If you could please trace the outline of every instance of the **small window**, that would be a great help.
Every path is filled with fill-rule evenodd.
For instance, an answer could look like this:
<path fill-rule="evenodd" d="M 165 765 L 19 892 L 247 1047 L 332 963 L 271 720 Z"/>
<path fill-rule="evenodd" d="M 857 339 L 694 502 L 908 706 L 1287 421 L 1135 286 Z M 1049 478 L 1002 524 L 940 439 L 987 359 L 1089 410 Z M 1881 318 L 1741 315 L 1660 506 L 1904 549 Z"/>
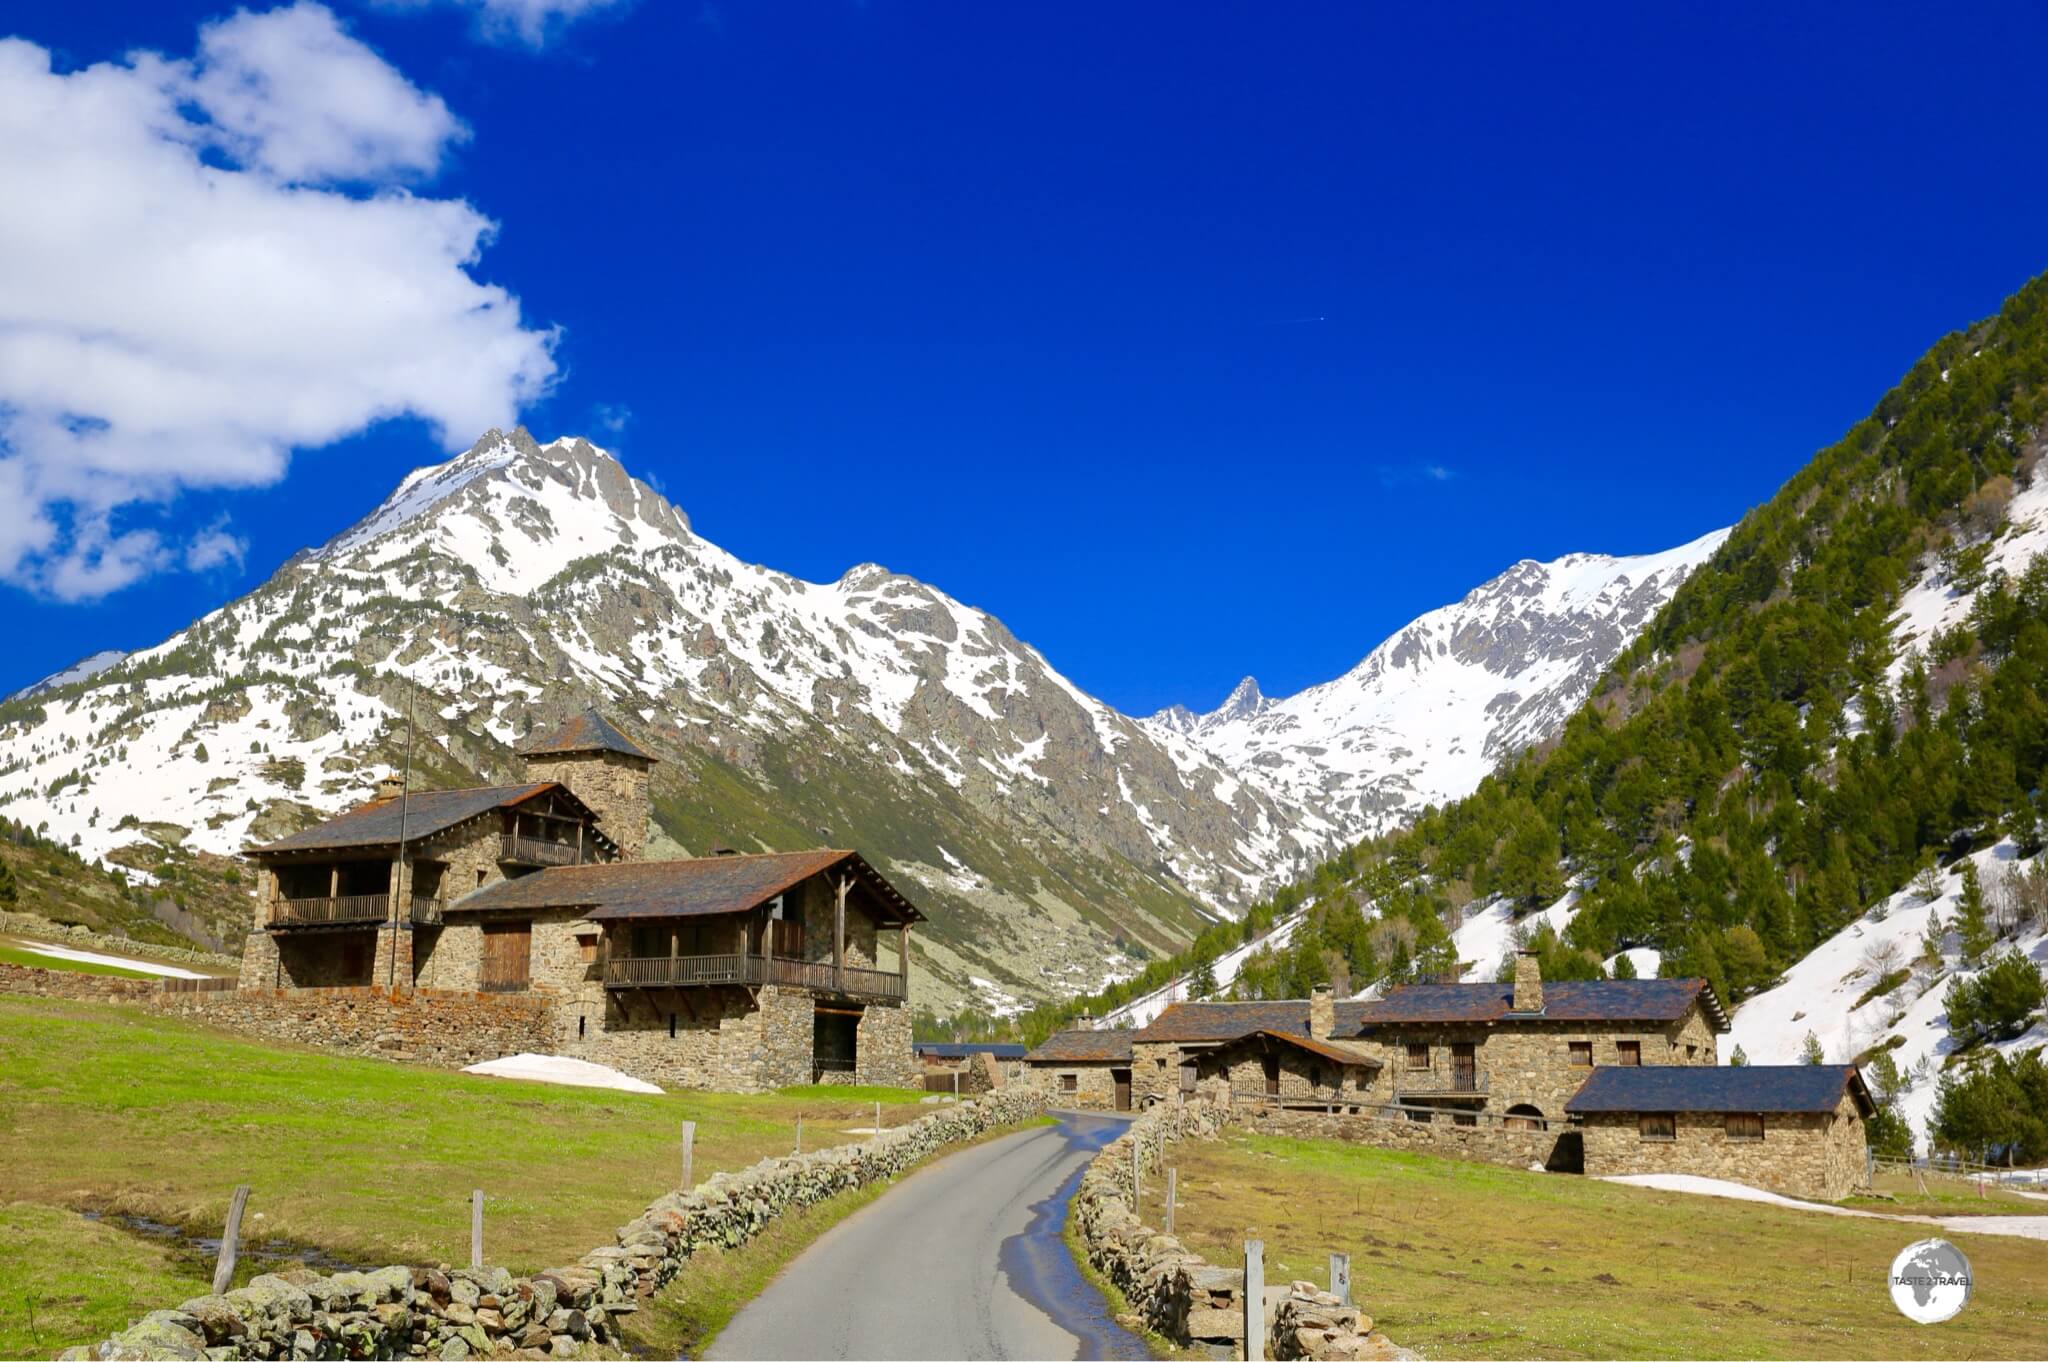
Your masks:
<path fill-rule="evenodd" d="M 675 1038 L 677 1034 L 677 1014 L 673 1012 L 668 1014 L 668 1033 L 670 1038 Z"/>
<path fill-rule="evenodd" d="M 1429 1111 L 1410 1108 L 1406 1112 L 1407 1118 L 1413 1122 L 1426 1124 L 1431 1122 L 1433 1116 Z"/>
<path fill-rule="evenodd" d="M 1068 1093 L 1077 1092 L 1078 1078 L 1075 1073 L 1061 1073 L 1059 1077 L 1059 1090 Z"/>
<path fill-rule="evenodd" d="M 1568 1042 L 1569 1060 L 1572 1066 L 1590 1067 L 1594 1064 L 1592 1043 L 1588 1041 Z"/>
<path fill-rule="evenodd" d="M 1356 1086 L 1358 1090 L 1364 1091 L 1370 1088 L 1375 1076 L 1375 1070 L 1368 1068 L 1360 1068 L 1356 1076 Z"/>
<path fill-rule="evenodd" d="M 1407 1067 L 1412 1070 L 1428 1069 L 1430 1065 L 1429 1046 L 1425 1043 L 1409 1043 L 1406 1048 L 1407 1052 Z"/>
<path fill-rule="evenodd" d="M 581 962 L 585 964 L 595 963 L 598 949 L 598 940 L 594 937 L 583 937 L 578 939 L 579 954 Z"/>
<path fill-rule="evenodd" d="M 1475 1113 L 1465 1112 L 1455 1112 L 1453 1116 L 1453 1126 L 1468 1127 L 1477 1127 L 1477 1117 Z"/>
<path fill-rule="evenodd" d="M 1639 1115 L 1639 1135 L 1644 1140 L 1675 1140 L 1675 1115 L 1668 1113 L 1648 1113 Z"/>
<path fill-rule="evenodd" d="M 1160 1070 L 1164 1070 L 1167 1065 L 1167 1059 L 1164 1057 L 1155 1058 L 1155 1067 Z"/>
<path fill-rule="evenodd" d="M 481 889 L 484 886 L 486 874 L 485 869 L 480 868 L 475 871 L 476 879 L 476 886 Z"/>
<path fill-rule="evenodd" d="M 1641 1052 L 1640 1041 L 1621 1041 L 1616 1044 L 1617 1054 L 1617 1064 L 1624 1066 L 1641 1066 Z"/>
<path fill-rule="evenodd" d="M 1763 1117 L 1759 1114 L 1742 1114 L 1732 1113 L 1725 1116 L 1725 1133 L 1728 1139 L 1744 1141 L 1761 1141 L 1764 1137 Z"/>
<path fill-rule="evenodd" d="M 1689 1062 L 1696 1060 L 1698 1052 L 1698 1046 L 1694 1044 L 1686 1044 L 1685 1049 L 1686 1058 Z"/>

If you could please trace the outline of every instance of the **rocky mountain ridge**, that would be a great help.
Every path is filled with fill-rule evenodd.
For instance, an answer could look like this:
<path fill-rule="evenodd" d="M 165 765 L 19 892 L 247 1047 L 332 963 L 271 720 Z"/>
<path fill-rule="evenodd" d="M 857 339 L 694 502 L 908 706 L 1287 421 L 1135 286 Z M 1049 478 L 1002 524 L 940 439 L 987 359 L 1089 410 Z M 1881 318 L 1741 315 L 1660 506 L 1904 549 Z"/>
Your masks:
<path fill-rule="evenodd" d="M 156 647 L 0 708 L 0 811 L 147 879 L 142 844 L 227 852 L 357 802 L 377 769 L 399 760 L 408 714 L 419 726 L 423 784 L 512 777 L 514 748 L 530 731 L 590 702 L 602 706 L 664 760 L 655 780 L 657 848 L 857 844 L 917 893 L 935 920 L 919 942 L 922 1002 L 995 1008 L 1092 987 L 1255 897 L 1442 784 L 1404 766 L 1380 787 L 1356 769 L 1368 754 L 1414 751 L 1381 715 L 1369 725 L 1376 747 L 1347 749 L 1346 799 L 1326 801 L 1331 761 L 1302 775 L 1276 766 L 1317 759 L 1298 722 L 1257 743 L 1239 737 L 1303 698 L 1273 704 L 1243 685 L 1224 716 L 1188 727 L 1130 718 L 1089 697 L 990 615 L 872 563 L 821 585 L 741 561 L 694 533 L 685 514 L 587 440 L 536 441 L 523 431 L 491 432 L 458 458 L 414 472 L 357 527 L 295 557 L 265 584 Z M 1550 707 L 1568 708 L 1628 635 L 1638 594 L 1669 590 L 1669 569 L 1620 593 L 1552 601 L 1535 589 L 1481 651 L 1517 678 L 1536 667 Z M 1560 642 L 1602 654 L 1513 665 L 1518 641 Z M 1502 712 L 1536 737 L 1543 712 L 1520 700 Z M 1531 618 L 1531 611 L 1622 612 L 1620 620 Z"/>

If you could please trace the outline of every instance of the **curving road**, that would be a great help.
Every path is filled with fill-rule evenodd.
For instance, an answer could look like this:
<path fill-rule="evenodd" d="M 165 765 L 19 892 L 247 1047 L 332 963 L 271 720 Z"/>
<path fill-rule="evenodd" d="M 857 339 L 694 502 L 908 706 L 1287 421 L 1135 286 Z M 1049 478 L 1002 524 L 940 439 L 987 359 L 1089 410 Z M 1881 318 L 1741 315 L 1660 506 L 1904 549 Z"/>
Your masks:
<path fill-rule="evenodd" d="M 1080 1277 L 1062 1239 L 1067 1204 L 1090 1157 L 1123 1130 L 1122 1118 L 1063 1112 L 1056 1127 L 1035 1127 L 937 1159 L 831 1229 L 797 1258 L 718 1335 L 705 1356 L 718 1359 L 849 1358 L 1146 1358 L 1142 1342 L 1108 1318 L 1102 1297 Z"/>

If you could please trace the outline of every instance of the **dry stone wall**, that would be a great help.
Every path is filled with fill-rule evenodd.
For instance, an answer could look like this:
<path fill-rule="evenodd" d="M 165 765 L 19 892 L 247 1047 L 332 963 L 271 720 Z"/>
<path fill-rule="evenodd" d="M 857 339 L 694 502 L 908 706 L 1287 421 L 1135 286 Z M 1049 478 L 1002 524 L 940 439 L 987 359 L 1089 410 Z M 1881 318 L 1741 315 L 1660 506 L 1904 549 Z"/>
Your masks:
<path fill-rule="evenodd" d="M 1133 1152 L 1139 1176 L 1161 1177 L 1158 1161 L 1166 1145 L 1184 1138 L 1215 1138 L 1219 1112 L 1206 1102 L 1161 1105 L 1132 1122 L 1124 1134 L 1106 1146 L 1085 1171 L 1071 1207 L 1091 1266 L 1117 1287 L 1145 1327 L 1177 1344 L 1244 1345 L 1245 1285 L 1243 1269 L 1214 1267 L 1173 1237 L 1145 1224 L 1134 1209 Z M 1374 1329 L 1372 1320 L 1304 1281 L 1266 1291 L 1261 1307 L 1266 1335 L 1264 1355 L 1276 1358 L 1358 1359 L 1402 1359 L 1414 1357 Z"/>
<path fill-rule="evenodd" d="M 786 1211 L 898 1175 L 949 1145 L 1034 1116 L 1043 1108 L 1036 1093 L 1015 1089 L 938 1111 L 865 1142 L 763 1161 L 737 1174 L 718 1174 L 693 1190 L 664 1196 L 617 1232 L 615 1244 L 588 1252 L 575 1264 L 519 1278 L 501 1268 L 459 1270 L 397 1266 L 325 1276 L 306 1270 L 260 1276 L 243 1288 L 188 1300 L 175 1309 L 155 1311 L 113 1338 L 61 1354 L 67 1362 L 160 1358 L 223 1362 L 237 1359 L 574 1357 L 594 1346 L 616 1355 L 622 1346 L 621 1321 L 678 1274 L 699 1248 L 736 1248 Z"/>
<path fill-rule="evenodd" d="M 1414 1112 L 1432 1118 L 1426 1121 L 1411 1119 L 1410 1108 L 1377 1106 L 1331 1112 L 1240 1104 L 1233 1119 L 1256 1133 L 1301 1138 L 1339 1139 L 1378 1147 L 1403 1149 L 1524 1168 L 1534 1165 L 1555 1172 L 1581 1172 L 1582 1154 L 1579 1131 L 1557 1124 L 1542 1130 L 1507 1128 L 1499 1117 L 1475 1114 L 1473 1125 L 1456 1125 L 1451 1109 Z"/>

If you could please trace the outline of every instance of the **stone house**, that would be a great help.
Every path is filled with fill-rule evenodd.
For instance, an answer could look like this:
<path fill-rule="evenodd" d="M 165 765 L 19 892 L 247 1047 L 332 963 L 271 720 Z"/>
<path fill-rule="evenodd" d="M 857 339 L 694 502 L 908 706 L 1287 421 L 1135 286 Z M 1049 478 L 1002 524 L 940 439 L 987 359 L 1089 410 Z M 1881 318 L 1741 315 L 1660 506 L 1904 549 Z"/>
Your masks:
<path fill-rule="evenodd" d="M 1037 1083 L 1051 1093 L 1055 1106 L 1126 1111 L 1133 1107 L 1131 1030 L 1097 1030 L 1085 1025 L 1053 1034 L 1027 1054 L 1024 1061 Z"/>
<path fill-rule="evenodd" d="M 1564 1109 L 1581 1122 L 1585 1172 L 1598 1176 L 1652 1173 L 1684 1173 L 1736 1181 L 1794 1196 L 1823 1200 L 1840 1200 L 1867 1183 L 1866 1121 L 1876 1108 L 1857 1068 L 1849 1065 L 1603 1068 L 1589 1075 Z"/>
<path fill-rule="evenodd" d="M 1214 1101 L 1308 1108 L 1328 1112 L 1355 1111 L 1371 1100 L 1384 1064 L 1371 1042 L 1335 1038 L 1336 1010 L 1328 985 L 1318 986 L 1309 998 L 1306 1034 L 1268 1025 L 1211 1043 L 1188 1042 L 1181 1064 L 1172 1067 L 1185 1092 L 1200 1091 Z"/>
<path fill-rule="evenodd" d="M 372 801 L 308 830 L 246 852 L 259 869 L 256 919 L 244 951 L 243 988 L 288 990 L 366 987 L 439 993 L 543 995 L 550 1005 L 556 1049 L 671 1085 L 741 1090 L 823 1081 L 913 1084 L 908 997 L 908 931 L 923 915 L 855 851 L 834 849 L 645 862 L 650 757 L 592 710 L 522 752 L 531 781 L 524 785 L 410 793 L 388 780 Z"/>
<path fill-rule="evenodd" d="M 1537 1130 L 1564 1118 L 1566 1104 L 1592 1072 L 1609 1067 L 1681 1066 L 1710 1068 L 1717 1063 L 1716 1034 L 1729 1031 L 1729 1022 L 1710 985 L 1699 979 L 1543 981 L 1535 954 L 1518 953 L 1512 982 L 1403 985 L 1361 1008 L 1359 1032 L 1377 1046 L 1386 1067 L 1381 1091 L 1395 1104 L 1446 1111 L 1457 1120 L 1483 1113 Z"/>

